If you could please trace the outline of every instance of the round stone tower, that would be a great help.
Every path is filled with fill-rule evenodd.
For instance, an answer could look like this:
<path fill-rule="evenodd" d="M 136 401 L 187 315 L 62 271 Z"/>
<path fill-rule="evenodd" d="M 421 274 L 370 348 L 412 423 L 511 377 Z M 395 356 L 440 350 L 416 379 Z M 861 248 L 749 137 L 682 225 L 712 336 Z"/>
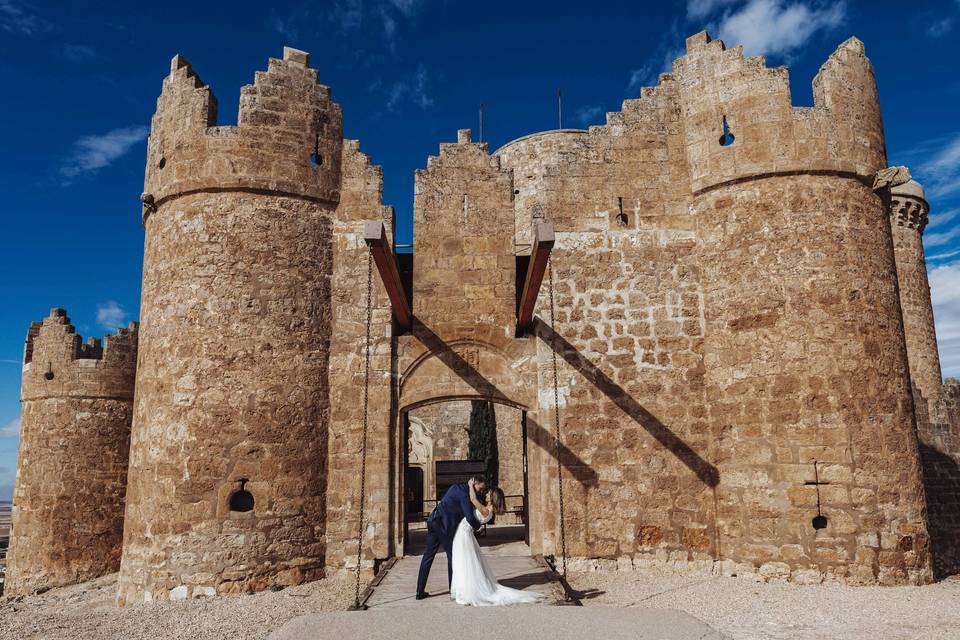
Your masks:
<path fill-rule="evenodd" d="M 302 52 L 285 48 L 283 60 L 270 59 L 268 71 L 256 73 L 255 84 L 243 87 L 237 127 L 216 127 L 216 100 L 182 57 L 175 57 L 158 103 L 149 141 L 144 196 L 145 252 L 142 297 L 142 332 L 123 552 L 118 603 L 257 590 L 319 578 L 324 567 L 325 505 L 330 324 L 331 216 L 339 201 L 342 139 L 341 113 Z"/>
<path fill-rule="evenodd" d="M 706 398 L 714 439 L 712 458 L 719 470 L 717 497 L 718 550 L 722 558 L 760 568 L 761 575 L 807 581 L 835 578 L 854 583 L 923 583 L 931 580 L 930 557 L 904 337 L 899 313 L 893 245 L 883 201 L 870 188 L 875 173 L 886 166 L 882 123 L 872 69 L 859 40 L 849 39 L 828 59 L 814 81 L 814 108 L 793 108 L 786 68 L 771 68 L 702 34 L 688 40 L 688 55 L 673 69 L 680 79 L 683 117 L 704 284 Z"/>
<path fill-rule="evenodd" d="M 95 337 L 83 344 L 63 309 L 53 309 L 49 317 L 32 325 L 26 339 L 21 393 L 22 407 L 19 456 L 5 591 L 7 595 L 23 595 L 40 589 L 79 583 L 117 570 L 120 564 L 124 503 L 137 352 L 137 323 L 101 341 Z"/>
<path fill-rule="evenodd" d="M 929 401 L 939 396 L 942 381 L 942 377 L 936 338 L 933 313 L 922 239 L 922 235 L 928 220 L 929 207 L 922 186 L 913 179 L 890 188 L 889 205 L 890 222 L 892 230 L 904 326 L 911 378 L 914 387 Z"/>

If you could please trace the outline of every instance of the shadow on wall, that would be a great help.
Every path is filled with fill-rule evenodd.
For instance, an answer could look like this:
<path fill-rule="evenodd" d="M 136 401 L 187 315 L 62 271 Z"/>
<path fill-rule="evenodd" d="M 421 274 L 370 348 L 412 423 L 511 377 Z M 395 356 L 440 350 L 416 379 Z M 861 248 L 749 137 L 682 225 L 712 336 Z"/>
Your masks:
<path fill-rule="evenodd" d="M 413 334 L 442 362 L 468 384 L 481 396 L 493 402 L 498 402 L 513 406 L 513 401 L 499 389 L 483 377 L 474 367 L 455 351 L 441 338 L 425 325 L 414 319 Z"/>
<path fill-rule="evenodd" d="M 719 472 L 716 467 L 705 460 L 658 419 L 635 400 L 621 387 L 585 358 L 567 341 L 539 318 L 535 318 L 535 333 L 549 345 L 567 362 L 695 473 L 702 482 L 710 487 L 716 487 L 719 482 Z M 469 363 L 426 326 L 416 321 L 413 331 L 426 347 L 480 395 L 491 400 L 510 403 L 510 399 L 499 389 L 487 380 Z M 596 485 L 597 473 L 573 452 L 561 444 L 559 461 L 584 486 Z M 528 420 L 528 432 L 532 441 L 556 458 L 552 434 L 532 420 Z"/>
<path fill-rule="evenodd" d="M 934 563 L 935 579 L 940 580 L 952 575 L 960 574 L 960 464 L 950 456 L 943 453 L 934 447 L 920 442 L 920 451 L 927 502 L 930 540 Z"/>
<path fill-rule="evenodd" d="M 621 387 L 577 351 L 575 347 L 539 318 L 535 322 L 536 334 L 571 366 L 649 433 L 697 475 L 702 482 L 712 488 L 719 484 L 719 471 L 715 466 L 705 460 L 658 419 L 635 400 Z"/>
<path fill-rule="evenodd" d="M 484 378 L 480 372 L 438 336 L 422 323 L 416 322 L 414 330 L 415 334 L 432 353 L 482 396 L 495 402 L 500 401 L 512 406 L 511 400 L 501 390 Z M 598 477 L 597 473 L 585 462 L 561 443 L 559 461 L 567 470 L 585 486 L 595 486 Z M 556 458 L 553 436 L 528 416 L 528 437 Z"/>
<path fill-rule="evenodd" d="M 566 446 L 559 443 L 559 462 L 583 487 L 591 487 L 596 485 L 598 481 L 598 473 Z M 556 458 L 558 453 L 555 446 L 554 434 L 549 431 L 528 416 L 527 423 L 528 436 L 532 442 Z"/>

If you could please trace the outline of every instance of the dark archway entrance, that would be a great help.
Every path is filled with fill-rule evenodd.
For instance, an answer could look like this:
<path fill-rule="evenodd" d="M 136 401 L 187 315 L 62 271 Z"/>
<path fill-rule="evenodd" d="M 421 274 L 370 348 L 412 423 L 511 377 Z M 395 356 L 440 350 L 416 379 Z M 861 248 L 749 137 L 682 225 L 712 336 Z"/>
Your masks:
<path fill-rule="evenodd" d="M 400 450 L 405 453 L 402 463 L 404 484 L 401 495 L 405 495 L 403 519 L 403 555 L 417 554 L 422 550 L 426 531 L 426 519 L 450 485 L 484 474 L 487 463 L 471 458 L 469 447 L 469 417 L 472 404 L 488 400 L 444 399 L 425 403 L 401 412 L 402 440 Z M 527 444 L 527 411 L 507 404 L 489 402 L 494 412 L 497 455 L 495 477 L 506 498 L 506 512 L 491 523 L 477 536 L 482 546 L 497 546 L 516 543 L 529 544 L 529 506 Z"/>

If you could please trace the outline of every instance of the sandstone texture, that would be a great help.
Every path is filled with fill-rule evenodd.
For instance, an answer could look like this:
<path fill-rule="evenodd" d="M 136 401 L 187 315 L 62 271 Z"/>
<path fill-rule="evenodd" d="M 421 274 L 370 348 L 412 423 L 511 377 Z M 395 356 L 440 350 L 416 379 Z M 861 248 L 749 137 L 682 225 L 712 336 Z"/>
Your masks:
<path fill-rule="evenodd" d="M 124 518 L 123 518 L 139 329 L 135 323 L 102 341 L 94 337 L 83 343 L 63 309 L 53 309 L 47 318 L 32 325 L 27 335 L 23 368 L 20 444 L 5 589 L 5 595 L 14 596 L 92 579 L 119 569 Z"/>
<path fill-rule="evenodd" d="M 792 106 L 787 71 L 699 33 L 667 74 L 596 127 L 535 133 L 492 151 L 463 129 L 414 176 L 414 255 L 398 257 L 398 271 L 415 319 L 401 327 L 365 240 L 365 223 L 376 221 L 393 244 L 394 211 L 383 203 L 383 171 L 342 134 L 341 113 L 303 52 L 287 49 L 242 90 L 238 126 L 216 126 L 216 99 L 183 57 L 174 58 L 154 115 L 142 201 L 146 238 L 136 393 L 75 397 L 63 389 L 42 397 L 29 343 L 24 388 L 24 436 L 13 529 L 15 546 L 43 539 L 44 526 L 77 527 L 91 520 L 88 510 L 31 512 L 31 491 L 48 500 L 47 484 L 67 482 L 29 453 L 36 446 L 81 460 L 94 445 L 64 436 L 81 420 L 132 427 L 118 602 L 187 598 L 289 585 L 356 568 L 370 575 L 382 559 L 403 554 L 407 536 L 405 466 L 428 465 L 439 456 L 463 456 L 469 400 L 496 402 L 504 489 L 527 494 L 530 551 L 568 557 L 571 568 L 667 566 L 695 572 L 747 575 L 770 582 L 919 585 L 960 569 L 960 385 L 942 382 L 922 246 L 928 203 L 905 167 L 888 168 L 876 83 L 862 43 L 853 37 L 832 53 L 813 81 L 814 106 Z M 537 224 L 552 224 L 556 239 L 530 327 L 518 326 L 517 311 Z M 54 546 L 10 567 L 12 583 L 44 570 L 38 555 L 54 553 L 56 566 L 74 566 L 77 555 Z M 97 506 L 122 487 L 91 487 Z M 66 321 L 56 313 L 37 332 L 61 330 Z M 82 476 L 104 464 L 106 455 L 85 465 Z"/>
<path fill-rule="evenodd" d="M 144 211 L 146 237 L 141 312 L 142 326 L 123 553 L 118 602 L 253 590 L 318 578 L 323 573 L 331 316 L 332 216 L 339 190 L 342 138 L 339 111 L 304 60 L 290 51 L 242 91 L 239 125 L 232 128 L 215 128 L 215 101 L 182 58 L 175 59 L 158 103 L 148 148 L 147 191 L 154 196 Z M 289 191 L 283 179 L 291 176 L 292 166 L 305 173 Z"/>

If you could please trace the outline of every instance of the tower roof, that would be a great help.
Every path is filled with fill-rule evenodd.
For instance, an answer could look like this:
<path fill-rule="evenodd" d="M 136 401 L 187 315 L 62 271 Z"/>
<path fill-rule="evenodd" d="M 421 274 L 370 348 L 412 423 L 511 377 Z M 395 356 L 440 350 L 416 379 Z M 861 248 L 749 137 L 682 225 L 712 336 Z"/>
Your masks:
<path fill-rule="evenodd" d="M 911 197 L 926 201 L 924 187 L 913 178 L 905 183 L 890 188 L 890 195 L 904 197 L 904 196 Z"/>

